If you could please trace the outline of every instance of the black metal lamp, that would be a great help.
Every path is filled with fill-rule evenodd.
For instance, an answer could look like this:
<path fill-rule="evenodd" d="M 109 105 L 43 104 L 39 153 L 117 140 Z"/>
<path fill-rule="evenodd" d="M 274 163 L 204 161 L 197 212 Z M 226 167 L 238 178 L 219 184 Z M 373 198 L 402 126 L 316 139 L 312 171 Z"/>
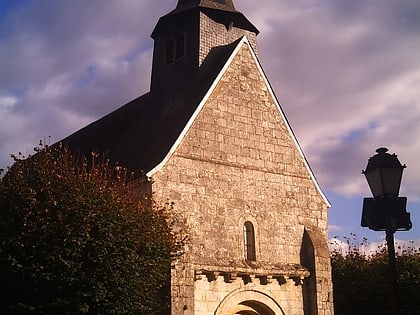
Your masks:
<path fill-rule="evenodd" d="M 401 164 L 396 155 L 387 153 L 388 149 L 386 148 L 380 148 L 376 150 L 377 154 L 369 159 L 366 169 L 363 173 L 366 177 L 369 186 L 375 199 L 382 197 L 398 197 L 403 171 L 406 166 Z"/>
<path fill-rule="evenodd" d="M 398 230 L 410 230 L 412 226 L 410 215 L 406 210 L 407 197 L 399 197 L 399 193 L 403 171 L 406 166 L 401 164 L 396 155 L 387 153 L 388 149 L 384 148 L 380 148 L 376 150 L 377 154 L 370 158 L 367 165 L 366 170 L 362 172 L 366 177 L 369 186 L 373 194 L 373 198 L 364 198 L 363 205 L 361 225 L 370 229 L 377 231 L 386 231 L 386 237 L 390 270 L 390 286 L 392 293 L 392 314 L 399 315 L 399 297 L 396 264 L 394 238 L 394 233 Z"/>
<path fill-rule="evenodd" d="M 399 197 L 399 193 L 403 171 L 406 166 L 401 164 L 396 155 L 387 153 L 388 149 L 384 148 L 380 148 L 376 150 L 377 154 L 370 158 L 367 165 L 366 170 L 362 172 L 366 178 L 374 198 L 364 198 L 361 225 L 376 231 L 397 230 L 409 230 L 412 226 L 410 219 L 410 213 L 406 212 L 407 197 Z"/>

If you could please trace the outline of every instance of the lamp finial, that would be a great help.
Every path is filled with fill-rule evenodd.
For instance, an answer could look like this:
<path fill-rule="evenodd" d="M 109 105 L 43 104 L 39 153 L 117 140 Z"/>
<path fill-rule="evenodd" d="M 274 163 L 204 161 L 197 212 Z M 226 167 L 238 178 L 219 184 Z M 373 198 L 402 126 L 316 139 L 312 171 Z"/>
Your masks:
<path fill-rule="evenodd" d="M 375 151 L 379 154 L 384 154 L 389 151 L 388 150 L 388 149 L 384 147 L 380 147 L 382 148 L 379 148 Z"/>

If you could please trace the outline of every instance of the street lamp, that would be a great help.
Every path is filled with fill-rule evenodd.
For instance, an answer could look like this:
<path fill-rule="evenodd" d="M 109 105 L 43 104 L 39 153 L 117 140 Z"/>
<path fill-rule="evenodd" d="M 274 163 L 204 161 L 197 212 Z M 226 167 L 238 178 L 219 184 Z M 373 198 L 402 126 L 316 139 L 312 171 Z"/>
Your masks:
<path fill-rule="evenodd" d="M 401 164 L 396 155 L 387 153 L 388 149 L 384 148 L 380 148 L 376 150 L 377 154 L 370 158 L 367 165 L 366 170 L 362 172 L 366 178 L 374 198 L 364 198 L 363 203 L 361 226 L 377 231 L 386 231 L 386 238 L 388 250 L 388 256 L 390 271 L 390 284 L 392 296 L 393 313 L 397 315 L 399 311 L 398 304 L 398 289 L 394 240 L 394 233 L 398 230 L 410 230 L 412 226 L 410 219 L 410 214 L 406 210 L 407 197 L 399 197 L 399 192 L 403 171 L 406 166 Z"/>

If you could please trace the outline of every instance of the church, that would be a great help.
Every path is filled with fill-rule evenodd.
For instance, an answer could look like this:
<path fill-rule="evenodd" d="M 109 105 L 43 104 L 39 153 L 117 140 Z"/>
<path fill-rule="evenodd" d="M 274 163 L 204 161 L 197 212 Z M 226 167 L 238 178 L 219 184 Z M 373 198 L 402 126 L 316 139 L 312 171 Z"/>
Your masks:
<path fill-rule="evenodd" d="M 173 203 L 171 210 L 178 219 L 177 233 L 185 242 L 184 252 L 174 263 L 171 270 L 171 313 L 175 315 L 286 315 L 333 314 L 331 268 L 327 241 L 327 214 L 329 202 L 321 190 L 258 59 L 257 35 L 259 31 L 235 6 L 232 0 L 179 0 L 174 10 L 160 18 L 151 34 L 154 44 L 150 91 L 62 140 L 72 149 L 87 153 L 93 151 L 108 152 L 110 159 L 132 170 L 141 172 L 141 178 L 148 192 L 158 204 Z"/>

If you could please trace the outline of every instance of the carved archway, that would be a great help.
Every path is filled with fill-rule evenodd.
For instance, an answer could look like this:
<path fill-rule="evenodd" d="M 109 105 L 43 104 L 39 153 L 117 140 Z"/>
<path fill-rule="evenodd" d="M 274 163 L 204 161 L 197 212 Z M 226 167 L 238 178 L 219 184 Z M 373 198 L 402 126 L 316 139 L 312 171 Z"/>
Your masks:
<path fill-rule="evenodd" d="M 266 294 L 262 292 L 254 290 L 245 290 L 241 289 L 231 293 L 221 302 L 216 311 L 214 315 L 283 315 L 285 314 L 281 308 L 275 300 Z"/>

